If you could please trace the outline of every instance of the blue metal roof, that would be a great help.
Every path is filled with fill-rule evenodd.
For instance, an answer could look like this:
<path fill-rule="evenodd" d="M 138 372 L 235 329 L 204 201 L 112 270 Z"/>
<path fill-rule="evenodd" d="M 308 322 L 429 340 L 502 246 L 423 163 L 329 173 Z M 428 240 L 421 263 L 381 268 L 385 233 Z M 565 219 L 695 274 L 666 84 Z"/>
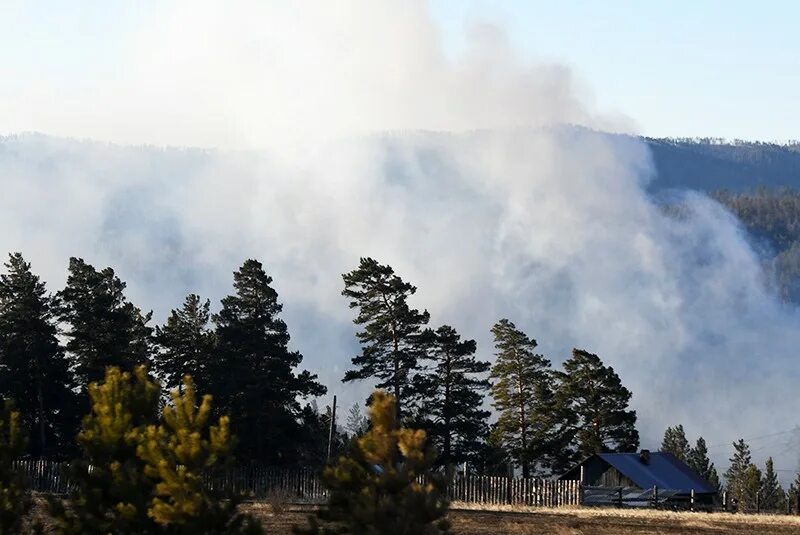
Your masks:
<path fill-rule="evenodd" d="M 717 489 L 713 487 L 699 475 L 672 454 L 664 452 L 652 452 L 648 463 L 643 463 L 640 459 L 640 453 L 600 453 L 598 456 L 634 482 L 640 488 L 647 489 L 655 486 L 662 489 L 679 490 L 688 494 L 692 489 L 697 493 L 716 493 Z"/>

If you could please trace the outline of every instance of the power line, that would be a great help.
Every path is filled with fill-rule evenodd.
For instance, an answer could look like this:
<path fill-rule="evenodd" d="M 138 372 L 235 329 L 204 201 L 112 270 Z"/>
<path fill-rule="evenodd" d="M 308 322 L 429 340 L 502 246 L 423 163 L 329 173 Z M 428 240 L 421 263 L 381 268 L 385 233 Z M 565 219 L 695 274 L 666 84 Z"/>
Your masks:
<path fill-rule="evenodd" d="M 796 426 L 794 428 L 774 433 L 753 437 L 742 439 L 746 442 L 750 442 L 772 437 L 783 435 L 796 432 L 800 432 L 800 428 Z M 740 439 L 736 439 L 725 443 L 720 443 L 712 445 L 707 446 L 708 449 L 719 447 L 733 447 L 733 443 L 738 441 Z"/>

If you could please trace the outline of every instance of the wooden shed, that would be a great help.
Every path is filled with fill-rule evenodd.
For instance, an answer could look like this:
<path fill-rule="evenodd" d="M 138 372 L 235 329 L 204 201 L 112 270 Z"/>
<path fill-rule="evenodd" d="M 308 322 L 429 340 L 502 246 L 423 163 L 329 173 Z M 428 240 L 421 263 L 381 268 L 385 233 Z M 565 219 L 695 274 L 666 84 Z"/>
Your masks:
<path fill-rule="evenodd" d="M 635 489 L 644 492 L 654 489 L 659 489 L 678 499 L 688 498 L 693 495 L 698 503 L 711 503 L 718 490 L 683 462 L 670 453 L 642 451 L 638 453 L 603 453 L 592 455 L 564 474 L 558 479 L 567 480 L 581 480 L 582 484 L 588 487 Z"/>

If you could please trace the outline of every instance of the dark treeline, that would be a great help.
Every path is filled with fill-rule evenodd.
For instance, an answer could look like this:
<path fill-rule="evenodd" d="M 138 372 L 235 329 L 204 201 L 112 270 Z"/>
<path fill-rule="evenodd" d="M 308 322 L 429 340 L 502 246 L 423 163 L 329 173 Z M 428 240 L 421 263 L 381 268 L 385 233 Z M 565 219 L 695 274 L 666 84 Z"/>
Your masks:
<path fill-rule="evenodd" d="M 717 469 L 708 457 L 708 447 L 703 437 L 699 437 L 693 447 L 690 443 L 682 425 L 666 428 L 660 450 L 668 452 L 683 461 L 716 488 L 727 492 L 729 501 L 738 511 L 749 512 L 762 511 L 783 513 L 790 509 L 797 512 L 798 499 L 800 499 L 800 472 L 786 491 L 781 484 L 772 457 L 767 457 L 763 471 L 752 461 L 750 447 L 743 438 L 733 442 L 733 454 L 729 461 L 729 465 L 724 473 L 725 485 L 721 484 Z"/>
<path fill-rule="evenodd" d="M 282 305 L 271 278 L 257 260 L 247 260 L 233 275 L 233 292 L 221 300 L 218 313 L 212 313 L 210 301 L 192 293 L 159 325 L 152 325 L 152 315 L 130 302 L 125 294 L 126 285 L 111 268 L 99 269 L 78 258 L 70 258 L 66 287 L 52 294 L 19 253 L 10 254 L 0 281 L 0 398 L 15 400 L 27 439 L 26 457 L 66 459 L 75 455 L 75 436 L 89 407 L 88 386 L 101 379 L 110 365 L 128 371 L 143 363 L 167 390 L 181 387 L 183 375 L 191 375 L 199 391 L 212 394 L 217 415 L 229 415 L 238 440 L 235 451 L 238 461 L 280 465 L 319 466 L 325 462 L 331 413 L 329 406 L 320 411 L 314 400 L 328 389 L 301 367 L 303 355 L 289 349 L 289 329 L 281 317 Z M 473 470 L 503 475 L 514 465 L 526 475 L 554 474 L 585 455 L 602 451 L 633 451 L 638 445 L 635 412 L 628 408 L 631 395 L 613 369 L 605 365 L 598 356 L 577 348 L 560 370 L 553 369 L 548 358 L 536 352 L 537 342 L 505 318 L 491 328 L 495 341 L 495 365 L 477 357 L 477 344 L 449 325 L 431 326 L 430 313 L 412 308 L 407 300 L 417 289 L 374 259 L 362 258 L 357 269 L 343 275 L 344 293 L 354 311 L 361 349 L 342 381 L 367 380 L 395 395 L 397 416 L 405 423 L 425 430 L 439 453 L 437 465 L 469 463 Z M 344 450 L 349 438 L 368 430 L 361 408 L 356 404 L 334 435 L 333 452 Z M 493 405 L 499 418 L 492 424 L 488 405 Z"/>
<path fill-rule="evenodd" d="M 331 408 L 319 409 L 314 399 L 327 392 L 316 376 L 301 368 L 303 355 L 289 349 L 288 327 L 281 317 L 282 306 L 271 279 L 259 262 L 248 259 L 233 275 L 233 292 L 221 300 L 218 313 L 212 313 L 210 301 L 192 293 L 159 325 L 125 297 L 125 284 L 110 267 L 99 270 L 80 259 L 70 259 L 66 287 L 51 294 L 20 253 L 10 254 L 0 278 L 0 398 L 18 413 L 25 458 L 74 459 L 88 424 L 90 390 L 112 370 L 138 374 L 142 364 L 166 391 L 182 392 L 190 375 L 192 390 L 213 395 L 213 418 L 230 418 L 236 462 L 320 467 L 327 461 Z M 505 318 L 490 328 L 494 338 L 494 364 L 479 358 L 477 344 L 448 325 L 432 326 L 430 313 L 413 308 L 409 302 L 417 288 L 374 259 L 362 258 L 356 269 L 343 275 L 343 294 L 354 311 L 360 348 L 342 382 L 367 380 L 391 394 L 395 419 L 402 425 L 425 430 L 436 453 L 434 466 L 468 464 L 472 472 L 505 476 L 512 468 L 525 477 L 557 475 L 583 458 L 597 452 L 632 452 L 640 446 L 635 413 L 629 406 L 631 394 L 615 371 L 594 354 L 577 348 L 558 370 L 538 349 L 537 341 Z M 776 511 L 797 500 L 800 478 L 784 493 L 771 458 L 761 470 L 751 460 L 749 446 L 741 439 L 725 472 L 725 488 L 743 511 L 755 506 Z M 666 429 L 661 449 L 672 453 L 721 490 L 720 475 L 708 456 L 708 447 L 701 436 L 691 445 L 681 425 Z M 334 455 L 355 447 L 353 439 L 371 430 L 360 404 L 353 405 L 340 420 L 330 443 Z M 168 401 L 161 395 L 158 410 L 170 411 Z"/>

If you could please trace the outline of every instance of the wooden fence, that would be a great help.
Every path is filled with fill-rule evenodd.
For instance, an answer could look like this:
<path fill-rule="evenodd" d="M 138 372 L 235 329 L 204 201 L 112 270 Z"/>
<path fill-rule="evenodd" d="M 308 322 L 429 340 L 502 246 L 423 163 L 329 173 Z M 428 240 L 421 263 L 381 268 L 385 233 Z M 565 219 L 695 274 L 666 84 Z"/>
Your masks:
<path fill-rule="evenodd" d="M 74 487 L 69 481 L 66 473 L 69 463 L 40 460 L 19 460 L 14 462 L 14 467 L 18 472 L 22 473 L 29 487 L 36 492 L 61 495 L 69 493 Z"/>
<path fill-rule="evenodd" d="M 254 500 L 279 500 L 290 503 L 324 503 L 327 499 L 327 492 L 322 485 L 318 472 L 307 469 L 265 467 L 256 465 L 241 465 L 206 475 L 206 484 L 208 488 L 226 495 L 239 494 Z M 517 478 L 456 474 L 448 487 L 448 494 L 451 501 L 471 503 L 521 505 L 545 507 L 576 506 L 581 504 L 582 489 L 578 481 L 557 481 L 529 478 Z M 50 494 L 67 494 L 73 487 L 66 474 L 67 463 L 33 460 L 16 461 L 16 468 L 22 472 L 32 490 Z"/>
<path fill-rule="evenodd" d="M 448 488 L 450 500 L 469 503 L 521 505 L 546 507 L 576 506 L 581 504 L 581 485 L 577 480 L 563 481 L 548 480 L 533 478 L 512 478 L 500 476 L 485 476 L 456 474 Z"/>

